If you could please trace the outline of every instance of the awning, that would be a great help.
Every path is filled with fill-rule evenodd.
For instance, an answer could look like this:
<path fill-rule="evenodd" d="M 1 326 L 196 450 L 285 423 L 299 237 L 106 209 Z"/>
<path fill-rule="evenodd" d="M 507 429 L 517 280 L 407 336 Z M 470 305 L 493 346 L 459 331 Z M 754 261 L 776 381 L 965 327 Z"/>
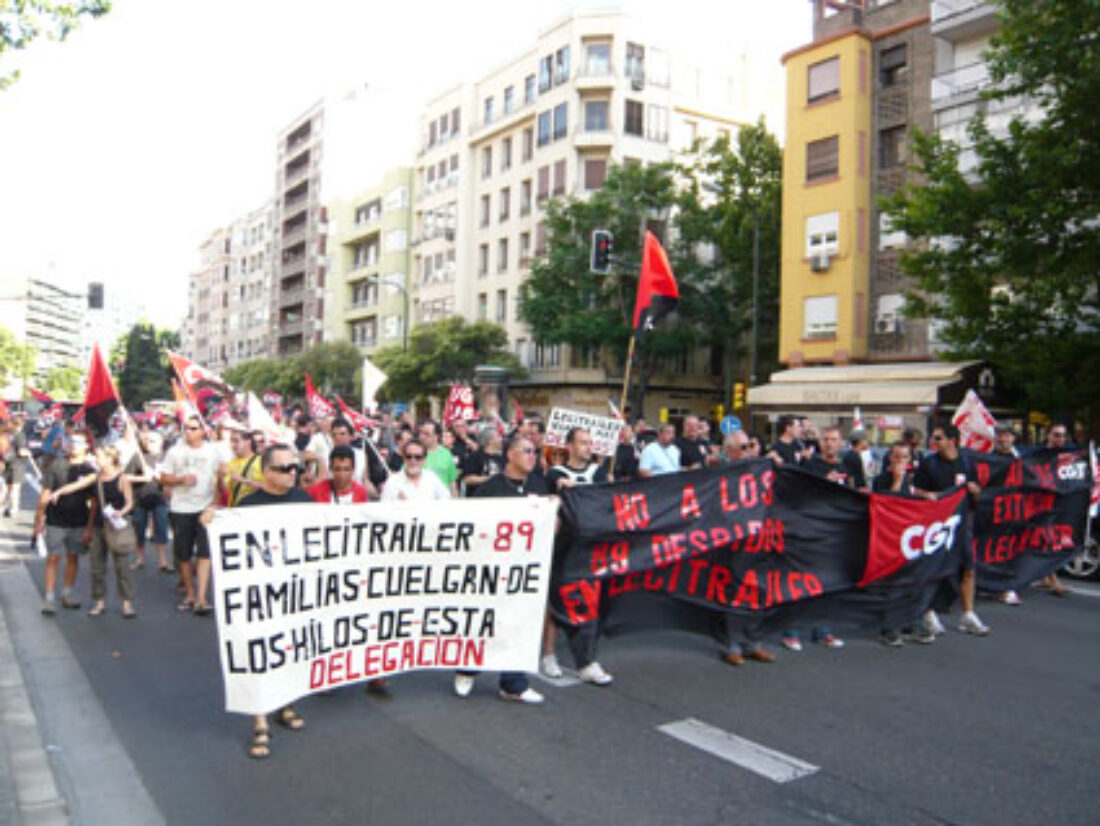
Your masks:
<path fill-rule="evenodd" d="M 748 389 L 748 404 L 755 411 L 764 412 L 777 411 L 793 413 L 837 409 L 851 410 L 855 405 L 870 409 L 906 412 L 926 412 L 937 407 L 958 404 L 969 387 L 978 390 L 990 403 L 995 383 L 992 371 L 984 361 L 961 362 L 918 362 L 799 368 L 773 373 L 768 384 Z"/>

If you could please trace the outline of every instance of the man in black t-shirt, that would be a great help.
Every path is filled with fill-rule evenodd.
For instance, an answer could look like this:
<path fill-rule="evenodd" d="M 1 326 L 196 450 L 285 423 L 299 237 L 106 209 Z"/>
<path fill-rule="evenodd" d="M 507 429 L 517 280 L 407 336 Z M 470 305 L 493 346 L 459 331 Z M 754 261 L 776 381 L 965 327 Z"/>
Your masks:
<path fill-rule="evenodd" d="M 475 452 L 468 454 L 460 469 L 466 497 L 473 496 L 480 485 L 503 471 L 506 463 L 503 453 L 502 438 L 495 428 L 486 428 L 479 436 L 480 448 Z"/>
<path fill-rule="evenodd" d="M 708 454 L 707 444 L 700 436 L 700 421 L 697 416 L 689 415 L 684 419 L 682 435 L 675 440 L 680 453 L 680 468 L 691 470 L 700 469 L 706 465 Z"/>
<path fill-rule="evenodd" d="M 774 443 L 769 447 L 767 455 L 780 465 L 798 466 L 803 459 L 800 454 L 801 446 L 798 441 L 799 421 L 794 416 L 788 415 L 779 416 L 777 427 L 779 435 Z"/>
<path fill-rule="evenodd" d="M 842 456 L 841 461 L 846 471 L 853 480 L 853 484 L 856 489 L 865 491 L 869 489 L 863 458 L 863 453 L 869 449 L 869 443 L 865 430 L 854 430 L 848 436 L 849 450 Z"/>
<path fill-rule="evenodd" d="M 503 497 L 507 498 L 548 495 L 549 491 L 543 478 L 533 473 L 537 459 L 535 446 L 529 438 L 518 432 L 510 436 L 505 446 L 507 464 L 502 472 L 491 477 L 475 490 L 473 497 Z M 540 704 L 544 701 L 543 695 L 531 688 L 526 674 L 519 672 L 501 672 L 499 680 L 499 692 L 502 699 L 531 705 Z M 462 699 L 468 697 L 473 688 L 476 671 L 458 671 L 454 681 L 454 692 Z"/>
<path fill-rule="evenodd" d="M 934 453 L 922 460 L 915 474 L 913 484 L 916 495 L 932 500 L 939 499 L 943 493 L 962 485 L 975 502 L 981 491 L 972 466 L 959 451 L 959 431 L 953 424 L 935 426 L 931 437 Z M 963 570 L 959 579 L 958 594 L 963 610 L 957 630 L 979 636 L 986 636 L 990 629 L 979 619 L 974 610 L 975 594 L 975 577 L 973 549 L 970 541 L 972 517 L 968 515 L 965 536 L 963 556 Z M 926 612 L 924 620 L 928 630 L 937 635 L 944 633 L 945 629 L 937 614 L 936 608 L 948 611 L 955 595 L 949 592 L 950 583 L 945 583 L 933 608 Z"/>

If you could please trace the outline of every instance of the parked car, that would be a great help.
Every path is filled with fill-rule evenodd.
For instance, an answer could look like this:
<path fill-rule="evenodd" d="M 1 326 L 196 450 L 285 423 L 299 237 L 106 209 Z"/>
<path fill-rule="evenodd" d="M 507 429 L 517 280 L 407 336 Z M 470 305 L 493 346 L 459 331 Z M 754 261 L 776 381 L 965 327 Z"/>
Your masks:
<path fill-rule="evenodd" d="M 1092 520 L 1091 529 L 1089 538 L 1081 552 L 1062 569 L 1069 576 L 1080 579 L 1090 579 L 1095 577 L 1100 570 L 1100 540 L 1097 535 L 1100 531 L 1100 517 Z"/>

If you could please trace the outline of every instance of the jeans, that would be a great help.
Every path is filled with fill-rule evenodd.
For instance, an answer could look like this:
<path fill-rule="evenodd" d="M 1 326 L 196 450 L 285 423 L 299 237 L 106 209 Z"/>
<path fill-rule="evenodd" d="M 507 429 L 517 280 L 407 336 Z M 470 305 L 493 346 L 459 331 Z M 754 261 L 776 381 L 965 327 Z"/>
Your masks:
<path fill-rule="evenodd" d="M 500 690 L 506 693 L 514 695 L 522 694 L 529 686 L 529 682 L 525 673 L 521 672 L 500 672 L 499 685 Z M 466 676 L 473 676 L 480 672 L 472 671 L 459 671 L 456 673 Z"/>
<path fill-rule="evenodd" d="M 148 509 L 138 505 L 132 511 L 134 529 L 136 534 L 137 548 L 139 552 L 144 549 L 147 535 L 147 530 L 150 518 L 152 519 L 154 536 L 153 540 L 154 544 L 161 545 L 167 544 L 168 538 L 168 512 L 167 505 L 162 502 L 152 508 Z"/>

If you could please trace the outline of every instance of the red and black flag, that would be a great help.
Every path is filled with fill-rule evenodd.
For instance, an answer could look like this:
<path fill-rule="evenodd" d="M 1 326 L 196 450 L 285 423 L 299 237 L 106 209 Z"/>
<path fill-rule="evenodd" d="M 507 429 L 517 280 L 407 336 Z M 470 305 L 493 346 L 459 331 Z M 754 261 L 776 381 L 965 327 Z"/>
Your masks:
<path fill-rule="evenodd" d="M 633 329 L 635 336 L 640 337 L 653 328 L 656 323 L 675 309 L 679 301 L 679 291 L 667 256 L 659 241 L 651 232 L 647 231 L 644 246 L 636 300 Z"/>
<path fill-rule="evenodd" d="M 87 382 L 87 386 L 83 409 L 84 418 L 87 425 L 97 437 L 108 434 L 110 418 L 121 406 L 121 400 L 98 346 L 94 344 Z"/>
<path fill-rule="evenodd" d="M 25 385 L 25 389 L 32 398 L 46 405 L 49 405 L 53 403 L 53 399 L 48 395 L 34 388 L 29 385 Z"/>

